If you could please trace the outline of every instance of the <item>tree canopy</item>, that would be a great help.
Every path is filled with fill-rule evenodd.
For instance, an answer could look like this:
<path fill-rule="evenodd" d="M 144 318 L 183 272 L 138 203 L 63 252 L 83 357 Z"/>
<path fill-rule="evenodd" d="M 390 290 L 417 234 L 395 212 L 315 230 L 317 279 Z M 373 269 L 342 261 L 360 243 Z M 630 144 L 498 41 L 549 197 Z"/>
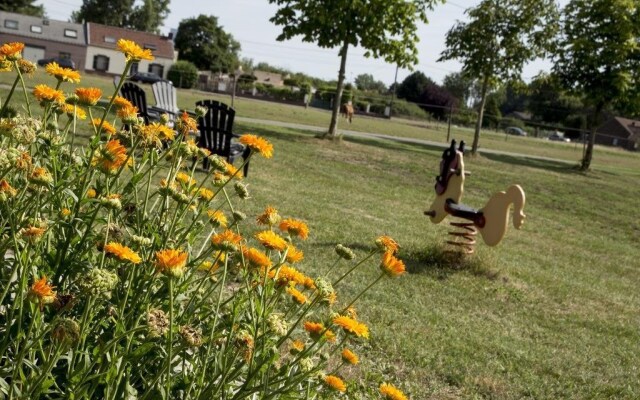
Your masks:
<path fill-rule="evenodd" d="M 554 58 L 555 62 L 553 70 L 564 87 L 574 92 L 582 93 L 587 104 L 593 107 L 590 138 L 581 165 L 582 170 L 588 170 L 592 160 L 596 129 L 600 122 L 602 111 L 613 105 L 636 108 L 640 105 L 640 8 L 636 0 L 594 0 L 587 2 L 580 0 L 571 0 L 563 12 L 563 29 Z"/>
<path fill-rule="evenodd" d="M 153 33 L 159 33 L 164 20 L 168 16 L 170 0 L 144 0 L 142 3 L 135 5 L 135 0 L 84 0 L 80 9 L 72 14 L 72 20 L 79 22 L 85 21 L 138 30 Z"/>
<path fill-rule="evenodd" d="M 422 94 L 427 85 L 434 82 L 421 71 L 415 71 L 404 79 L 398 86 L 396 93 L 399 98 L 412 102 L 419 102 Z"/>
<path fill-rule="evenodd" d="M 44 9 L 43 5 L 36 5 L 34 4 L 36 0 L 3 0 L 0 4 L 0 10 L 2 11 L 11 12 L 33 16 L 40 17 L 44 17 Z"/>
<path fill-rule="evenodd" d="M 179 59 L 189 61 L 196 65 L 199 69 L 224 72 L 233 72 L 239 66 L 239 59 L 238 54 L 241 48 L 240 43 L 235 40 L 231 34 L 224 31 L 222 27 L 218 25 L 218 19 L 214 16 L 199 15 L 198 17 L 185 19 L 180 22 L 177 34 L 175 40 L 175 46 L 179 53 Z"/>
<path fill-rule="evenodd" d="M 465 11 L 469 18 L 469 22 L 457 22 L 446 35 L 446 50 L 442 52 L 440 60 L 458 59 L 463 65 L 463 73 L 480 80 L 482 85 L 480 106 L 472 148 L 472 153 L 476 154 L 479 144 L 480 129 L 488 91 L 491 85 L 499 81 L 519 79 L 524 64 L 548 53 L 557 30 L 558 10 L 554 0 L 483 0 L 479 5 Z"/>
<path fill-rule="evenodd" d="M 354 82 L 358 90 L 369 91 L 374 91 L 380 93 L 384 93 L 388 91 L 387 85 L 383 82 L 375 79 L 373 75 L 364 73 L 366 74 L 361 74 L 356 77 Z"/>
<path fill-rule="evenodd" d="M 340 66 L 333 110 L 328 136 L 335 137 L 337 129 L 337 117 L 343 90 L 347 54 L 349 47 L 359 46 L 365 49 L 365 55 L 377 58 L 381 58 L 390 63 L 405 67 L 413 66 L 417 62 L 418 22 L 427 22 L 426 12 L 439 0 L 333 0 L 329 2 L 321 0 L 269 0 L 270 3 L 278 5 L 279 9 L 270 21 L 282 27 L 282 33 L 278 36 L 278 40 L 286 40 L 300 35 L 303 41 L 315 43 L 322 48 L 339 48 Z"/>
<path fill-rule="evenodd" d="M 461 72 L 454 72 L 445 76 L 443 80 L 443 87 L 450 93 L 460 101 L 460 105 L 467 105 L 468 100 L 471 98 L 473 89 L 474 79 L 469 77 Z"/>

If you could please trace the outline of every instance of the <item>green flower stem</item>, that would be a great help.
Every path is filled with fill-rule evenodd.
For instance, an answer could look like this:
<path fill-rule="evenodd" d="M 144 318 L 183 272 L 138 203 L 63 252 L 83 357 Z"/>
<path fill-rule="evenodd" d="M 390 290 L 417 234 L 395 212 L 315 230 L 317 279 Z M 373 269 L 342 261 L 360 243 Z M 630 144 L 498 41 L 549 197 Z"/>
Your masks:
<path fill-rule="evenodd" d="M 18 84 L 20 80 L 20 76 L 16 76 L 16 78 L 5 101 L 0 110 L 0 115 L 5 115 L 3 114 L 7 106 L 8 105 L 17 85 Z"/>
<path fill-rule="evenodd" d="M 23 397 L 30 399 L 35 399 L 39 398 L 39 392 L 41 385 L 45 378 L 49 375 L 55 364 L 61 354 L 62 347 L 63 343 L 58 343 L 52 350 L 44 365 L 43 371 L 38 378 L 34 383 L 27 396 Z"/>
<path fill-rule="evenodd" d="M 380 281 L 385 275 L 383 272 L 379 277 L 375 280 L 356 296 L 343 310 L 342 313 L 345 313 L 348 309 L 350 307 L 366 292 L 372 287 Z"/>
<path fill-rule="evenodd" d="M 25 83 L 17 61 L 14 61 L 14 66 L 18 75 L 23 91 L 28 114 L 31 119 L 32 117 L 31 109 L 30 107 L 29 96 L 27 95 L 27 91 Z"/>
<path fill-rule="evenodd" d="M 174 317 L 174 295 L 173 278 L 168 276 L 169 296 L 169 328 L 167 346 L 167 362 L 166 391 L 167 399 L 171 399 L 171 388 L 172 384 L 171 380 L 172 376 L 171 364 L 172 360 L 173 335 Z"/>
<path fill-rule="evenodd" d="M 337 280 L 333 284 L 334 289 L 337 285 L 339 283 L 346 277 L 352 273 L 355 269 L 366 261 L 370 258 L 375 254 L 379 252 L 378 251 L 376 248 L 376 250 L 372 250 L 368 255 L 357 263 L 348 271 Z"/>

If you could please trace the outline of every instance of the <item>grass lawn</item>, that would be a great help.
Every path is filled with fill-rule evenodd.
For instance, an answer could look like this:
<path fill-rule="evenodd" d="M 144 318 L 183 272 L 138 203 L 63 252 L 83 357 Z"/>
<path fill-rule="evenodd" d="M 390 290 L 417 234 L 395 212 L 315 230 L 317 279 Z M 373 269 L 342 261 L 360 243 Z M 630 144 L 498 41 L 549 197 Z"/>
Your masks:
<path fill-rule="evenodd" d="M 496 398 L 501 399 L 561 399 L 640 398 L 640 313 L 638 245 L 640 238 L 640 222 L 634 207 L 640 185 L 640 154 L 597 147 L 592 173 L 580 174 L 569 163 L 490 155 L 465 159 L 470 176 L 466 180 L 464 203 L 480 209 L 493 193 L 519 182 L 527 194 L 527 221 L 520 232 L 510 227 L 504 241 L 495 249 L 478 244 L 477 254 L 455 263 L 443 262 L 442 251 L 448 224 L 434 225 L 422 214 L 434 197 L 433 185 L 442 151 L 436 148 L 369 139 L 349 139 L 339 143 L 315 139 L 312 132 L 237 122 L 237 132 L 249 131 L 267 137 L 275 146 L 273 160 L 253 159 L 247 180 L 253 198 L 242 211 L 255 216 L 267 205 L 274 205 L 283 216 L 303 219 L 309 223 L 312 235 L 301 248 L 306 254 L 301 268 L 312 275 L 324 274 L 334 259 L 333 248 L 337 242 L 350 246 L 360 255 L 367 253 L 378 235 L 389 234 L 402 245 L 400 255 L 410 272 L 395 280 L 385 280 L 356 303 L 360 318 L 370 324 L 372 338 L 358 350 L 363 362 L 349 372 L 351 391 L 360 392 L 383 381 L 404 382 L 400 385 L 412 399 Z M 482 145 L 507 151 L 544 155 L 578 162 L 581 153 L 572 145 L 530 139 L 483 133 Z M 328 113 L 237 98 L 238 115 L 308 124 L 323 124 Z M 358 118 L 350 128 L 402 135 L 443 135 L 441 130 L 415 126 L 415 122 Z M 377 263 L 371 261 L 337 287 L 339 301 L 348 302 L 378 275 Z M 181 90 L 178 102 L 186 106 L 209 94 Z M 467 138 L 468 132 L 456 131 L 454 138 Z"/>

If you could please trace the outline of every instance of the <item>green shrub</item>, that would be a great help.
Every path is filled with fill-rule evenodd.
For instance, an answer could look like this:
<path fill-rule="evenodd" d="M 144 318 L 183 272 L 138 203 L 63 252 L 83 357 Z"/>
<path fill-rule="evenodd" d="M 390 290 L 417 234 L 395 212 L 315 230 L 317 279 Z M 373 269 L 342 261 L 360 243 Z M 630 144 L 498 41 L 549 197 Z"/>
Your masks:
<path fill-rule="evenodd" d="M 198 75 L 198 71 L 196 67 L 193 63 L 186 61 L 176 61 L 170 68 L 167 75 L 168 79 L 173 83 L 175 87 L 182 88 L 193 88 L 197 80 Z"/>

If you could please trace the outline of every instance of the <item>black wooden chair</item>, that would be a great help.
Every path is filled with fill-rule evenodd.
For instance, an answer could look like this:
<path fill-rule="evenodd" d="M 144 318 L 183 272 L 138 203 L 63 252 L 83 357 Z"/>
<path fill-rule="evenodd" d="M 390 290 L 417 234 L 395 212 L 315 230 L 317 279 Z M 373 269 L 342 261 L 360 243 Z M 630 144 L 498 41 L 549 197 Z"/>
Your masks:
<path fill-rule="evenodd" d="M 231 138 L 236 138 L 240 135 L 235 135 L 232 130 L 235 116 L 235 110 L 223 103 L 213 100 L 205 100 L 196 102 L 196 106 L 200 106 L 204 107 L 208 110 L 204 117 L 198 118 L 198 128 L 200 133 L 199 140 L 199 147 L 206 148 L 212 153 L 220 156 L 226 159 L 229 163 L 233 163 L 239 155 L 246 160 L 250 153 L 250 149 L 239 143 L 233 142 Z M 248 175 L 249 162 L 244 165 L 244 177 Z M 209 159 L 204 159 L 203 166 L 205 170 L 209 168 Z"/>
<path fill-rule="evenodd" d="M 131 82 L 125 82 L 120 89 L 121 96 L 130 101 L 135 106 L 138 108 L 139 115 L 144 119 L 145 124 L 147 124 L 151 121 L 156 121 L 160 119 L 160 112 L 152 107 L 147 105 L 146 94 L 142 88 L 136 84 Z"/>

